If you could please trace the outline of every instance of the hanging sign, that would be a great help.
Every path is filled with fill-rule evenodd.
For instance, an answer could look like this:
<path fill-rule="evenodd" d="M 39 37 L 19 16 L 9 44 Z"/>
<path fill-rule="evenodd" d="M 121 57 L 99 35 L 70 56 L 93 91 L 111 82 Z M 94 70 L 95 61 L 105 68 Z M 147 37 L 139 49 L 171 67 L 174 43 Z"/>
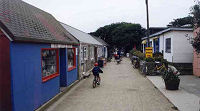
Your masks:
<path fill-rule="evenodd" d="M 51 48 L 72 48 L 72 45 L 68 45 L 58 44 L 51 44 Z"/>
<path fill-rule="evenodd" d="M 145 50 L 145 56 L 146 58 L 153 57 L 153 48 L 151 47 L 146 47 Z"/>

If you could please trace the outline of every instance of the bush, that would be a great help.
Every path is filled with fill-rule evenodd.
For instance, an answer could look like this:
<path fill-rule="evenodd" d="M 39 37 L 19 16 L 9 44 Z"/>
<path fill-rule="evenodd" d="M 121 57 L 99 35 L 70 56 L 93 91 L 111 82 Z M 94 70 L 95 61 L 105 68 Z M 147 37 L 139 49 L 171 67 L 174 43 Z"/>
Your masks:
<path fill-rule="evenodd" d="M 139 57 L 140 60 L 144 60 L 145 56 L 145 54 L 140 51 L 134 49 L 130 51 L 130 55 L 131 54 L 135 56 Z"/>
<path fill-rule="evenodd" d="M 153 57 L 158 58 L 163 58 L 163 54 L 160 52 L 155 52 L 154 54 L 153 52 Z"/>
<path fill-rule="evenodd" d="M 197 3 L 197 4 L 192 7 L 191 14 L 192 14 L 194 18 L 193 23 L 194 21 L 195 28 L 199 28 L 200 26 L 200 2 Z M 198 32 L 196 37 L 195 38 L 193 43 L 192 44 L 194 48 L 198 55 L 200 52 L 200 46 L 199 48 L 200 44 L 200 32 Z"/>
<path fill-rule="evenodd" d="M 151 57 L 147 58 L 145 58 L 145 61 L 148 62 L 155 62 L 155 58 Z"/>
<path fill-rule="evenodd" d="M 167 70 L 163 72 L 162 77 L 165 81 L 179 81 L 180 80 L 179 75 L 174 74 L 172 70 L 170 69 L 171 70 Z"/>
<path fill-rule="evenodd" d="M 194 38 L 194 40 L 193 44 L 192 44 L 195 50 L 199 55 L 200 51 L 200 46 L 199 48 L 200 44 L 200 32 L 198 32 L 197 35 L 198 36 Z"/>

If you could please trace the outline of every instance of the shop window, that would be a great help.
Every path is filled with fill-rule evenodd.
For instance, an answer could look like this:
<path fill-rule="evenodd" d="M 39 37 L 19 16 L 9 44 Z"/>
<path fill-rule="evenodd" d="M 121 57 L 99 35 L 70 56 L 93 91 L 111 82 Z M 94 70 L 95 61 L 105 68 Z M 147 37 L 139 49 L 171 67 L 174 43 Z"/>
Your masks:
<path fill-rule="evenodd" d="M 171 53 L 171 38 L 167 38 L 166 41 L 166 48 L 165 52 L 167 53 Z"/>
<path fill-rule="evenodd" d="M 75 48 L 68 48 L 67 50 L 68 64 L 68 71 L 70 71 L 74 69 L 75 67 L 76 69 L 76 59 L 75 52 Z"/>
<path fill-rule="evenodd" d="M 88 60 L 88 51 L 86 46 L 84 46 L 83 49 L 84 60 Z"/>
<path fill-rule="evenodd" d="M 56 49 L 42 49 L 41 53 L 42 59 L 42 81 L 44 82 L 48 81 L 48 80 L 53 78 L 59 75 L 59 63 L 58 54 L 58 50 Z"/>

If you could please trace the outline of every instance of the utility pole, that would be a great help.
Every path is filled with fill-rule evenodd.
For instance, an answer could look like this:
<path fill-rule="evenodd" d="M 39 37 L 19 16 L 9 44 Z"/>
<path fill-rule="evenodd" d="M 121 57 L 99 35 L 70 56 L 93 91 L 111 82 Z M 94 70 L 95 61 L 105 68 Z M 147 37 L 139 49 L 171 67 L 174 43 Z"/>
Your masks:
<path fill-rule="evenodd" d="M 149 17 L 148 4 L 148 0 L 146 0 L 146 7 L 147 21 L 147 35 L 146 33 L 147 37 L 147 47 L 150 47 L 149 37 L 150 33 L 149 28 Z"/>

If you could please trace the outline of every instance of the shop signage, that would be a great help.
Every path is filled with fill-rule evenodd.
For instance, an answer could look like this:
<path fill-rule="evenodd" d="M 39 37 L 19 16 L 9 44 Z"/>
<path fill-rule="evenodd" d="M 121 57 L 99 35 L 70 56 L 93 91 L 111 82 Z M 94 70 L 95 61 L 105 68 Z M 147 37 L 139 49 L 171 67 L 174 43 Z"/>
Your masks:
<path fill-rule="evenodd" d="M 51 44 L 51 48 L 72 48 L 72 45 L 68 45 L 58 44 Z"/>
<path fill-rule="evenodd" d="M 153 48 L 151 47 L 146 47 L 145 50 L 145 56 L 146 58 L 153 57 Z"/>

